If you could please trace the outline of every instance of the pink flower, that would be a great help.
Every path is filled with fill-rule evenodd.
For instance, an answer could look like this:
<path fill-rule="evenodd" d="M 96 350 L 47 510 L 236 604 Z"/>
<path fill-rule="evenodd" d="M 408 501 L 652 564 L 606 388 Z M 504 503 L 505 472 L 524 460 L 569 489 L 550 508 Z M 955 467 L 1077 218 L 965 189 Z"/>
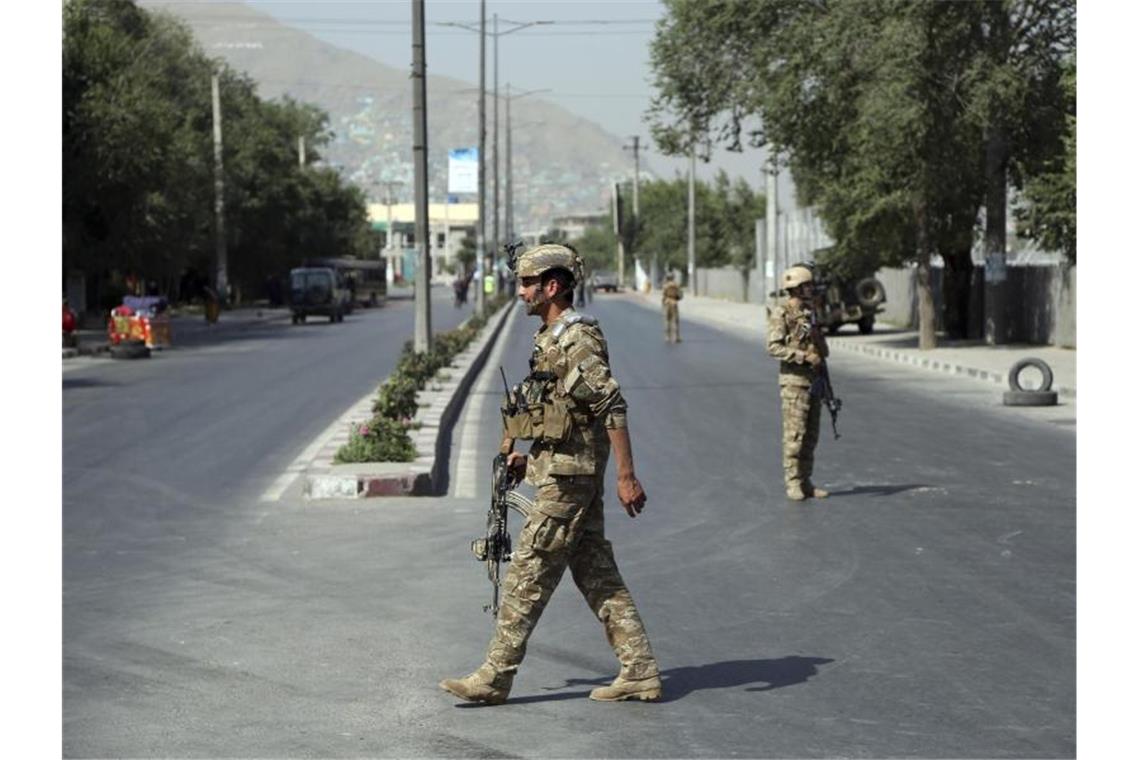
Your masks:
<path fill-rule="evenodd" d="M 370 431 L 367 425 L 362 425 L 359 430 L 359 434 L 363 437 L 368 436 Z"/>

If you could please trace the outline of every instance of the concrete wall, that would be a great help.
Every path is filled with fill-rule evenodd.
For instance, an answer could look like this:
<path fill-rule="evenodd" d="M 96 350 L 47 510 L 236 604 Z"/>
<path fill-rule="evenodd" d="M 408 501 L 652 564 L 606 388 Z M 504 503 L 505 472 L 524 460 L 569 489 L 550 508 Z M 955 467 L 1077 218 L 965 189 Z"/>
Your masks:
<path fill-rule="evenodd" d="M 1009 330 L 1006 338 L 1009 342 L 1076 347 L 1076 268 L 1067 266 L 1028 266 L 1007 266 L 1007 313 Z M 886 289 L 887 299 L 879 320 L 905 327 L 916 328 L 918 323 L 914 268 L 900 269 L 882 269 L 875 273 Z M 975 267 L 971 280 L 969 337 L 982 338 L 984 327 L 984 267 Z M 932 284 L 936 314 L 938 318 L 937 328 L 941 330 L 942 286 L 942 268 L 932 268 Z"/>
<path fill-rule="evenodd" d="M 697 268 L 697 285 L 696 294 L 730 301 L 747 302 L 748 291 L 745 279 L 741 272 L 734 267 L 724 267 L 720 268 Z"/>
<path fill-rule="evenodd" d="M 1063 265 L 1007 266 L 1008 341 L 1076 348 L 1076 268 Z M 695 294 L 739 302 L 764 303 L 766 291 L 776 288 L 775 282 L 766 281 L 760 270 L 752 270 L 746 278 L 736 267 L 698 268 Z M 880 269 L 875 276 L 883 283 L 887 297 L 878 320 L 904 327 L 917 328 L 918 318 L 914 268 Z M 984 336 L 984 267 L 975 267 L 971 277 L 968 334 L 972 339 Z M 937 322 L 936 329 L 942 329 L 942 268 L 932 268 L 932 284 Z"/>

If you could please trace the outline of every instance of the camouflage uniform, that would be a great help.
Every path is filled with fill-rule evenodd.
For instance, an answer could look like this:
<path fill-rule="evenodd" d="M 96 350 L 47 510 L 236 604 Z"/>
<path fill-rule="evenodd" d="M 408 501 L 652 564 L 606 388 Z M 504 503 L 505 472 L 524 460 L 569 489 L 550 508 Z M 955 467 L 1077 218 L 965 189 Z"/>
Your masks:
<path fill-rule="evenodd" d="M 611 543 L 604 537 L 603 480 L 610 449 L 607 428 L 626 428 L 626 403 L 609 371 L 606 342 L 595 320 L 568 309 L 555 324 L 542 326 L 536 334 L 531 362 L 532 372 L 554 374 L 542 393 L 541 422 L 531 416 L 529 432 L 534 439 L 527 461 L 527 482 L 536 488 L 535 508 L 523 526 L 503 584 L 504 596 L 485 664 L 494 673 L 496 685 L 508 685 L 524 656 L 528 639 L 567 566 L 589 606 L 604 626 L 606 636 L 621 665 L 621 676 L 632 681 L 658 675 L 658 668 L 636 606 L 616 566 Z M 508 434 L 518 437 L 508 421 Z"/>
<path fill-rule="evenodd" d="M 671 342 L 679 342 L 679 314 L 678 303 L 682 296 L 681 288 L 671 280 L 667 280 L 662 289 L 662 302 L 664 310 L 666 341 Z"/>
<path fill-rule="evenodd" d="M 814 487 L 811 482 L 814 462 L 814 452 L 819 436 L 821 409 L 821 399 L 810 392 L 815 375 L 814 369 L 806 360 L 807 351 L 813 348 L 823 359 L 829 355 L 827 343 L 817 325 L 813 329 L 811 306 L 797 299 L 789 298 L 772 312 L 768 323 L 767 352 L 780 360 L 779 380 L 783 422 L 783 461 L 785 484 L 789 497 L 797 492 L 809 495 Z"/>

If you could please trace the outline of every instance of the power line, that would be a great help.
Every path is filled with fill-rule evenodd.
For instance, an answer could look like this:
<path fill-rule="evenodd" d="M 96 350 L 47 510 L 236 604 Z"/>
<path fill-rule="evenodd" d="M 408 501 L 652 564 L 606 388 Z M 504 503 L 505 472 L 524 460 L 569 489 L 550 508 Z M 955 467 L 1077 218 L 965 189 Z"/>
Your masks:
<path fill-rule="evenodd" d="M 534 32 L 528 37 L 611 37 L 642 36 L 652 34 L 652 30 L 624 31 L 590 31 Z M 316 28 L 310 31 L 295 27 L 284 27 L 281 31 L 300 31 L 310 34 L 317 32 L 343 34 L 354 34 L 376 36 L 392 36 L 407 37 L 407 31 L 391 31 L 360 29 L 354 26 L 346 26 L 342 28 Z M 461 32 L 441 31 L 433 31 L 429 34 L 434 37 L 456 37 L 465 36 Z M 233 31 L 242 31 L 239 27 Z M 266 27 L 267 31 L 272 27 Z"/>

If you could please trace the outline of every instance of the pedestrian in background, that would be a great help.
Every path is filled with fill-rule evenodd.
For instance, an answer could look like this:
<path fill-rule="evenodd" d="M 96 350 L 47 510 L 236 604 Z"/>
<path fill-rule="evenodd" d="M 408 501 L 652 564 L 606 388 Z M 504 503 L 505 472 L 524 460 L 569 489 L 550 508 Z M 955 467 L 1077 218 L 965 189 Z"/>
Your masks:
<path fill-rule="evenodd" d="M 666 276 L 662 291 L 662 303 L 664 312 L 666 341 L 676 343 L 681 341 L 679 334 L 679 309 L 678 304 L 683 296 L 681 289 L 674 279 L 674 275 L 670 271 Z"/>
<path fill-rule="evenodd" d="M 770 355 L 780 359 L 779 380 L 783 428 L 783 464 L 786 494 L 789 499 L 801 501 L 807 498 L 826 498 L 829 492 L 813 485 L 814 451 L 819 438 L 821 399 L 810 392 L 817 371 L 829 354 L 825 338 L 813 318 L 814 300 L 813 273 L 807 266 L 796 265 L 784 271 L 781 284 L 787 299 L 773 310 L 768 323 L 767 350 Z"/>
<path fill-rule="evenodd" d="M 595 616 L 602 622 L 606 637 L 622 667 L 612 684 L 591 690 L 590 698 L 598 701 L 659 700 L 663 692 L 659 669 L 639 613 L 615 563 L 612 545 L 605 537 L 603 515 L 603 483 L 611 445 L 617 462 L 617 496 L 628 515 L 635 518 L 645 507 L 646 495 L 635 475 L 626 418 L 627 404 L 610 372 L 607 345 L 596 319 L 578 313 L 573 309 L 574 283 L 582 278 L 582 260 L 571 247 L 545 243 L 523 253 L 517 261 L 518 293 L 528 312 L 544 322 L 535 335 L 530 374 L 519 390 L 536 403 L 510 416 L 504 410 L 505 451 L 517 440 L 534 440 L 528 455 L 512 451 L 507 465 L 536 489 L 534 506 L 520 532 L 504 582 L 504 596 L 483 665 L 466 677 L 441 681 L 443 689 L 467 701 L 498 705 L 507 699 L 530 636 L 554 590 L 567 568 Z"/>

